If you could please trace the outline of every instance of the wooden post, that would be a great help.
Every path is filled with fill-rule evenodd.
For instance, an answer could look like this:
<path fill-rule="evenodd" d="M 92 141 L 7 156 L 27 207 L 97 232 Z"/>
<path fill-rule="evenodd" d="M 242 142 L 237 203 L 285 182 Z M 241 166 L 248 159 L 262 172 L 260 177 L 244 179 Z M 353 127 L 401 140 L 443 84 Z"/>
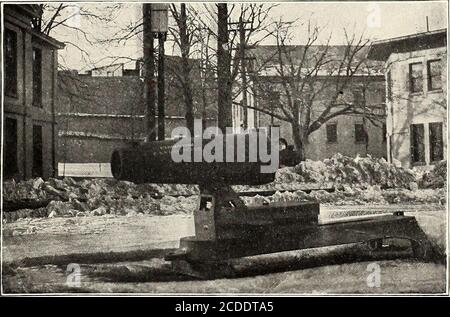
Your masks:
<path fill-rule="evenodd" d="M 152 141 L 156 140 L 156 132 L 155 125 L 156 127 L 155 112 L 155 99 L 156 93 L 154 79 L 154 73 L 155 69 L 154 60 L 154 46 L 153 39 L 154 41 L 153 33 L 151 30 L 151 4 L 145 3 L 143 5 L 143 45 L 144 67 L 144 100 L 146 107 L 146 131 L 147 141 Z"/>
<path fill-rule="evenodd" d="M 165 140 L 165 89 L 164 60 L 164 56 L 165 52 L 164 47 L 165 37 L 165 33 L 160 32 L 158 35 L 159 50 L 158 67 L 158 140 Z"/>
<path fill-rule="evenodd" d="M 248 103 L 247 98 L 247 85 L 246 64 L 246 60 L 245 51 L 246 47 L 245 38 L 245 30 L 243 20 L 241 16 L 239 19 L 239 25 L 240 45 L 239 49 L 241 68 L 242 91 L 242 96 L 243 118 L 243 128 L 247 130 L 248 124 L 248 111 L 247 107 Z"/>
<path fill-rule="evenodd" d="M 228 12 L 226 3 L 217 3 L 218 11 L 218 39 L 217 46 L 218 80 L 218 126 L 224 134 L 227 127 L 232 127 L 232 115 L 231 90 L 230 51 L 228 40 Z"/>

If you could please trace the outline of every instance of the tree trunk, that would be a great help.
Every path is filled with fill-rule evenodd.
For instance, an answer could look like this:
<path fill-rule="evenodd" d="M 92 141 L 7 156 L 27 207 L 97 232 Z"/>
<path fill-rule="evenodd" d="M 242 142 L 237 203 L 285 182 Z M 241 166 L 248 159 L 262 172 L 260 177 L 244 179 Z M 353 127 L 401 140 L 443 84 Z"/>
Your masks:
<path fill-rule="evenodd" d="M 194 136 L 194 120 L 193 105 L 193 101 L 192 92 L 189 84 L 189 88 L 186 89 L 184 94 L 186 111 L 186 126 L 189 130 L 191 134 L 191 136 Z"/>
<path fill-rule="evenodd" d="M 186 4 L 182 3 L 180 7 L 180 17 L 178 23 L 179 30 L 180 36 L 180 45 L 182 61 L 182 76 L 184 81 L 183 85 L 183 89 L 185 105 L 186 122 L 186 126 L 189 130 L 192 136 L 194 136 L 194 122 L 193 103 L 193 99 L 192 88 L 190 78 L 190 71 L 189 58 L 190 46 L 187 25 L 187 19 Z"/>
<path fill-rule="evenodd" d="M 228 11 L 226 2 L 217 4 L 218 10 L 218 28 L 217 51 L 218 101 L 218 126 L 224 134 L 227 127 L 232 127 L 232 110 L 231 87 L 230 54 L 229 49 L 228 22 Z"/>
<path fill-rule="evenodd" d="M 305 141 L 307 137 L 305 132 L 303 131 L 301 126 L 296 124 L 291 124 L 292 128 L 293 137 L 296 149 L 297 159 L 297 160 L 302 161 L 306 160 L 305 155 L 305 149 L 306 141 Z"/>

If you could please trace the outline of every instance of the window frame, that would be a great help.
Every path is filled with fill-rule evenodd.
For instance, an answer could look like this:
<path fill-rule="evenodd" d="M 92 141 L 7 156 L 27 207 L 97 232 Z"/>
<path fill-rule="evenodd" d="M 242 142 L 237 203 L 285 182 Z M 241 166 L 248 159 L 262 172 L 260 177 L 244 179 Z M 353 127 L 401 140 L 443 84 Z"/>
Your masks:
<path fill-rule="evenodd" d="M 432 85 L 433 82 L 431 74 L 431 64 L 436 62 L 436 63 L 440 64 L 441 63 L 441 59 L 433 59 L 427 61 L 427 87 L 428 91 L 438 91 L 442 90 L 442 69 L 441 67 L 439 77 L 440 87 L 438 88 L 433 88 Z M 437 77 L 439 76 L 434 76 Z"/>
<path fill-rule="evenodd" d="M 4 178 L 8 179 L 13 178 L 15 174 L 19 173 L 18 150 L 18 122 L 17 118 L 5 117 L 4 143 L 3 160 L 4 164 L 3 168 Z M 14 128 L 14 131 L 9 131 L 9 128 Z M 8 139 L 13 137 L 16 139 Z M 10 132 L 13 132 L 11 137 Z"/>
<path fill-rule="evenodd" d="M 362 88 L 356 88 L 352 90 L 353 104 L 358 107 L 360 106 L 364 106 L 364 92 Z"/>
<path fill-rule="evenodd" d="M 44 137 L 44 126 L 38 123 L 33 123 L 32 128 L 32 177 L 44 177 L 44 146 L 45 142 Z"/>
<path fill-rule="evenodd" d="M 329 144 L 337 144 L 338 142 L 338 138 L 337 123 L 327 123 L 325 129 L 326 127 L 326 143 Z M 330 127 L 334 127 L 334 133 L 335 137 L 334 140 L 330 140 L 328 131 L 329 132 L 328 128 Z"/>
<path fill-rule="evenodd" d="M 368 142 L 368 136 L 364 127 L 364 123 L 355 123 L 354 126 L 354 134 L 355 144 L 367 144 Z M 361 126 L 362 127 L 363 135 L 364 140 L 358 140 L 357 135 L 358 135 L 357 130 L 357 126 Z"/>
<path fill-rule="evenodd" d="M 411 124 L 410 127 L 410 161 L 412 166 L 417 166 L 426 165 L 425 141 L 425 125 L 422 123 L 419 123 L 415 124 Z M 421 127 L 422 129 L 422 140 L 421 145 L 423 150 L 422 153 L 422 160 L 415 161 L 414 158 L 414 153 L 413 149 L 414 145 L 414 135 L 413 130 L 414 132 L 414 127 Z"/>
<path fill-rule="evenodd" d="M 409 84 L 409 93 L 412 94 L 419 94 L 423 93 L 423 88 L 424 88 L 423 83 L 424 79 L 423 76 L 423 64 L 424 63 L 420 62 L 409 63 L 409 71 L 408 76 L 409 76 L 408 80 Z M 414 85 L 414 80 L 420 79 L 419 78 L 415 78 L 412 76 L 413 72 L 412 70 L 413 70 L 414 65 L 420 65 L 421 67 L 421 73 L 420 77 L 421 82 L 421 89 L 416 91 L 416 90 L 413 89 Z"/>
<path fill-rule="evenodd" d="M 39 108 L 43 108 L 43 101 L 42 103 L 43 92 L 42 85 L 43 87 L 42 72 L 42 48 L 33 45 L 32 50 L 32 82 L 33 80 L 32 87 L 32 105 L 35 107 Z M 39 67 L 38 72 L 35 68 L 36 66 L 35 53 L 39 52 Z M 36 79 L 39 79 L 39 85 L 36 84 Z"/>
<path fill-rule="evenodd" d="M 444 139 L 443 122 L 429 122 L 428 126 L 429 136 L 429 147 L 430 163 L 435 163 L 440 161 L 444 159 Z M 434 135 L 432 132 L 432 126 L 434 125 L 439 125 L 440 131 L 440 141 L 441 153 L 441 157 L 440 159 L 436 159 L 433 157 L 434 151 L 433 152 L 434 146 L 434 142 L 432 142 L 432 135 Z"/>
<path fill-rule="evenodd" d="M 9 28 L 4 27 L 4 32 L 3 45 L 4 45 L 3 49 L 4 63 L 4 95 L 8 97 L 14 98 L 18 98 L 18 39 L 17 32 Z M 12 35 L 14 40 L 13 58 L 12 65 L 13 70 L 8 70 L 8 60 L 6 52 L 7 48 L 7 40 L 10 35 Z M 16 74 L 11 78 L 7 78 L 10 72 Z M 7 86 L 7 81 L 12 80 L 11 86 Z"/>
<path fill-rule="evenodd" d="M 390 102 L 394 101 L 393 100 L 393 91 L 392 93 L 393 86 L 392 75 L 391 70 L 388 70 L 386 74 L 386 82 L 387 96 L 387 100 Z"/>

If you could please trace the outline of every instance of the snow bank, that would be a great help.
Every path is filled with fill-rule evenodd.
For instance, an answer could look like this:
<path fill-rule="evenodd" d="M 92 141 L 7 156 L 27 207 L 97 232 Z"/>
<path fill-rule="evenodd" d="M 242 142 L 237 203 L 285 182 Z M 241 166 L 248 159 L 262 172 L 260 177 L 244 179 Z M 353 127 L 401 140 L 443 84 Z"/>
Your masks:
<path fill-rule="evenodd" d="M 430 182 L 420 181 L 416 182 L 417 172 L 387 163 L 384 159 L 365 157 L 350 158 L 338 154 L 324 161 L 305 161 L 294 167 L 283 168 L 277 171 L 275 182 L 259 186 L 232 186 L 238 191 L 273 190 L 277 191 L 271 196 L 242 197 L 247 204 L 260 204 L 264 202 L 291 201 L 317 201 L 323 204 L 344 205 L 387 204 L 446 204 L 446 187 L 439 186 L 441 178 L 446 176 L 446 162 L 438 163 L 433 171 L 421 175 L 418 179 L 435 180 Z M 198 203 L 198 187 L 193 185 L 169 184 L 139 184 L 111 179 L 87 179 L 76 181 L 69 176 L 62 179 L 50 179 L 46 181 L 40 178 L 17 182 L 13 180 L 3 182 L 3 200 L 8 202 L 23 201 L 51 201 L 47 207 L 32 214 L 39 216 L 57 217 L 114 214 L 124 215 L 143 214 L 168 215 L 178 213 L 193 213 Z M 309 188 L 325 188 L 334 187 L 336 191 L 314 190 L 309 193 L 304 192 Z M 19 211 L 17 217 L 22 217 L 28 213 Z M 424 187 L 424 183 L 433 185 Z M 172 197 L 182 195 L 187 197 Z"/>

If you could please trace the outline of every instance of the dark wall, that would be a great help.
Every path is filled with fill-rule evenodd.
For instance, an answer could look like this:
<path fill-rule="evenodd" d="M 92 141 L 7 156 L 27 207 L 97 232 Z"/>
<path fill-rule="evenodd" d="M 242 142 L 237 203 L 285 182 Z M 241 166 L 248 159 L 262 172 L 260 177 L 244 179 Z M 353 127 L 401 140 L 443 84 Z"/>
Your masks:
<path fill-rule="evenodd" d="M 5 175 L 20 179 L 26 179 L 32 177 L 33 161 L 33 125 L 38 125 L 42 127 L 42 177 L 46 178 L 56 175 L 56 163 L 57 141 L 56 137 L 57 126 L 54 120 L 54 97 L 56 90 L 57 49 L 45 41 L 32 35 L 29 26 L 24 22 L 29 21 L 29 17 L 21 14 L 10 6 L 4 10 L 4 27 L 16 33 L 17 43 L 17 69 L 16 73 L 17 79 L 17 96 L 4 96 L 4 121 L 8 118 L 16 121 L 17 146 L 16 150 L 17 170 L 13 173 L 6 172 Z M 42 55 L 41 71 L 42 81 L 42 100 L 41 107 L 32 106 L 33 86 L 32 47 L 40 48 Z M 11 159 L 11 155 L 4 155 Z"/>
<path fill-rule="evenodd" d="M 59 140 L 60 152 L 58 156 L 58 162 L 76 163 L 105 163 L 109 162 L 112 150 L 131 140 L 143 140 L 146 132 L 145 115 L 145 106 L 143 102 L 143 81 L 138 77 L 133 76 L 115 77 L 93 77 L 85 75 L 80 75 L 75 72 L 59 72 L 58 95 L 56 101 L 59 130 Z M 174 80 L 173 74 L 168 70 L 166 85 L 165 137 L 170 139 L 173 129 L 185 125 L 185 113 L 184 96 L 178 82 Z M 195 79 L 197 75 L 193 72 L 194 93 L 193 97 L 194 105 L 194 114 L 197 119 L 202 117 L 200 94 L 197 89 L 198 83 Z M 208 110 L 208 126 L 214 125 L 216 121 L 214 112 L 210 106 Z M 215 105 L 215 98 L 207 97 L 210 105 Z"/>

